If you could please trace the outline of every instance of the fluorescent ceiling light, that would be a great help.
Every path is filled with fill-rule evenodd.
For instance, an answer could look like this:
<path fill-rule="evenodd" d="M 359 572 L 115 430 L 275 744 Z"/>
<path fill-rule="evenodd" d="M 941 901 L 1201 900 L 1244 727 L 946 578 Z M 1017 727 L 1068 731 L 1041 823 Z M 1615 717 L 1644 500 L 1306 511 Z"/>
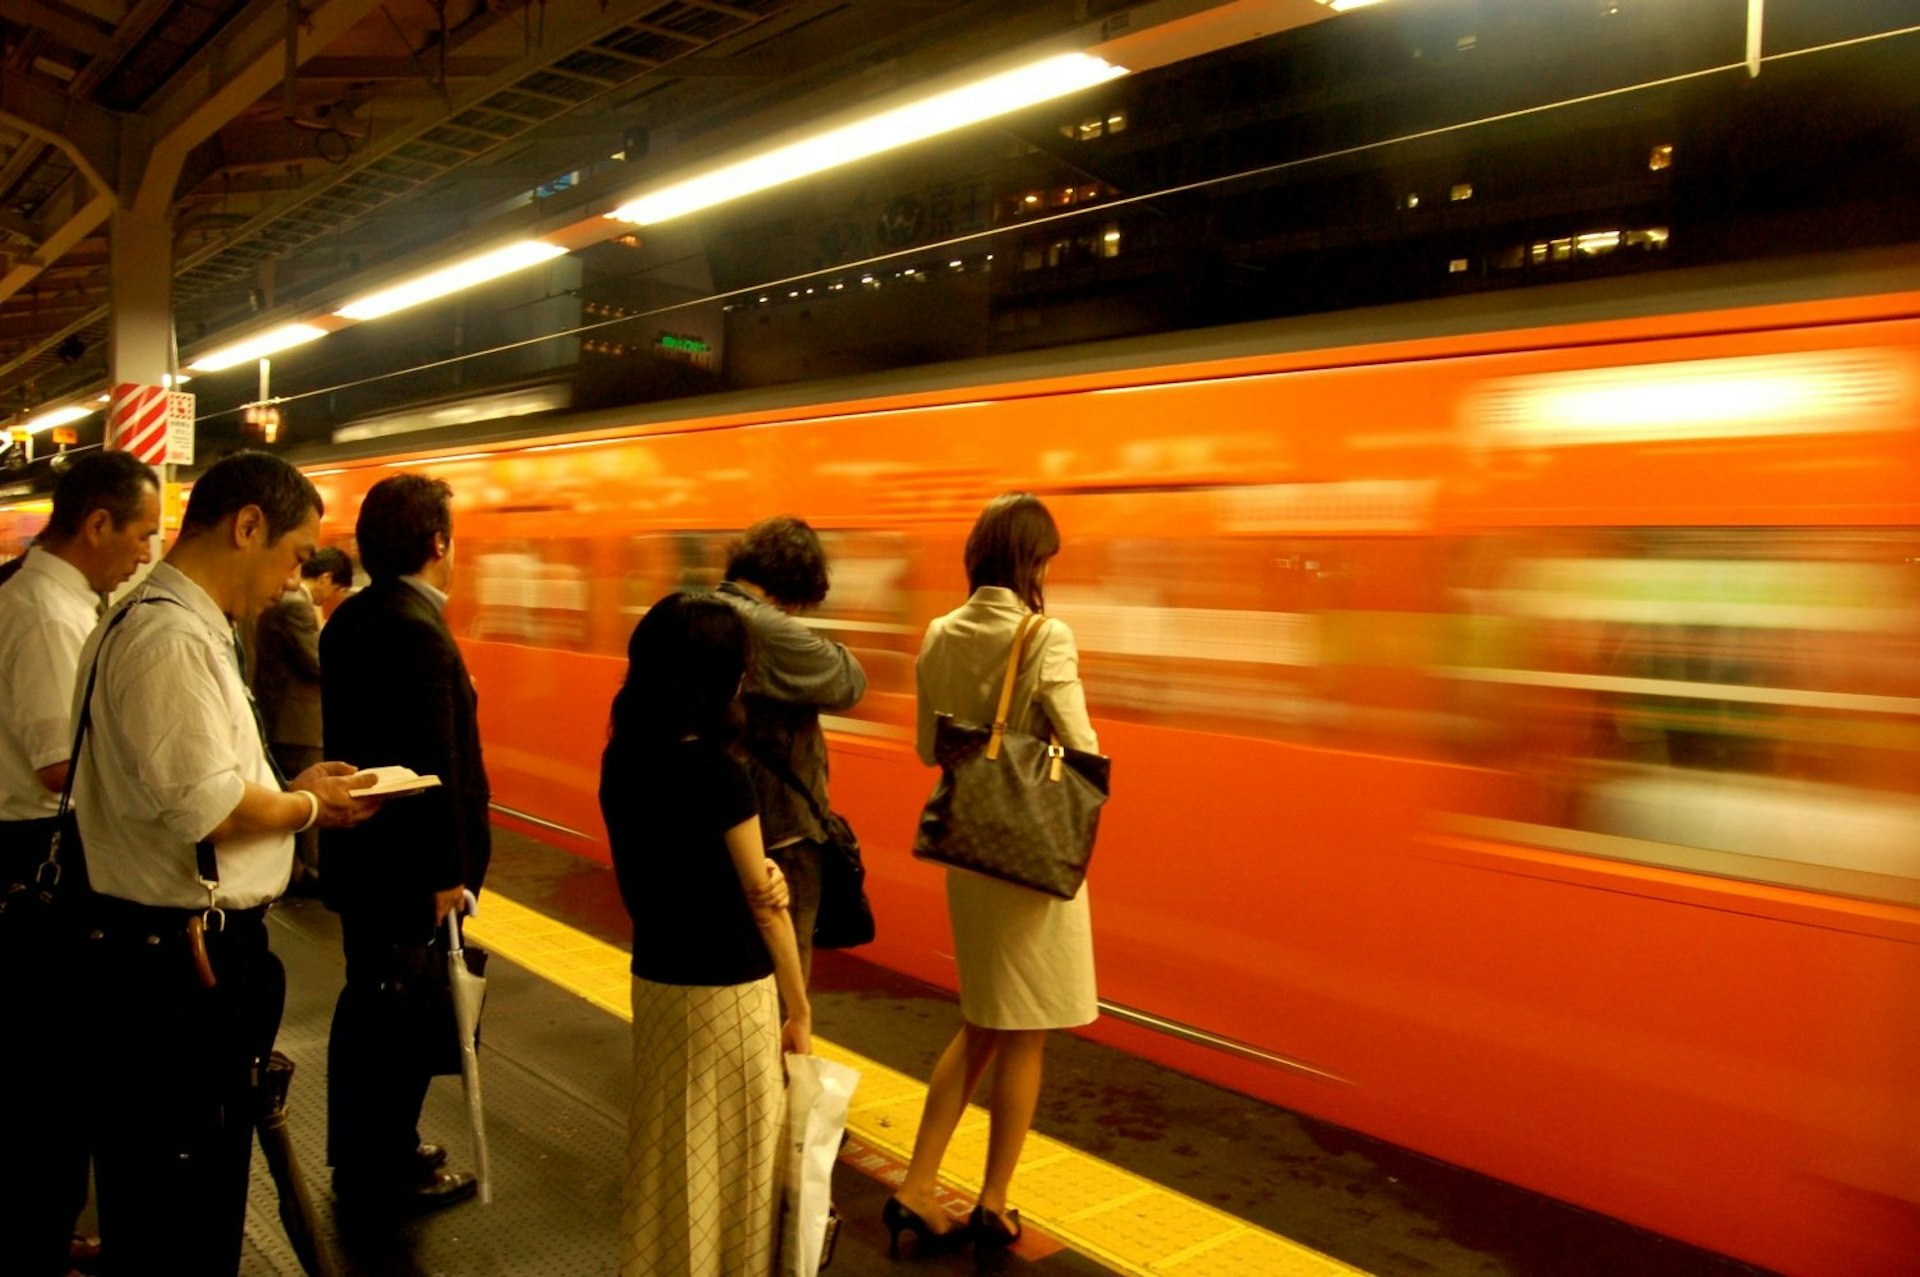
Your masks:
<path fill-rule="evenodd" d="M 518 242 L 447 266 L 390 288 L 359 298 L 335 312 L 339 317 L 355 320 L 368 320 L 383 316 L 478 285 L 564 254 L 568 249 L 537 240 Z"/>
<path fill-rule="evenodd" d="M 1334 12 L 1343 12 L 1381 2 L 1379 0 L 1319 0 L 1319 2 L 1326 5 Z"/>
<path fill-rule="evenodd" d="M 93 414 L 98 409 L 74 405 L 50 410 L 35 417 L 26 422 L 26 427 L 29 431 L 37 433 L 43 430 L 72 423 Z"/>
<path fill-rule="evenodd" d="M 194 360 L 187 366 L 197 373 L 208 373 L 220 371 L 275 354 L 326 335 L 327 330 L 311 324 L 295 323 L 283 326 L 209 353 Z"/>
<path fill-rule="evenodd" d="M 1081 52 L 1054 56 L 843 125 L 651 192 L 616 209 L 609 218 L 641 225 L 658 223 L 1068 94 L 1127 74 L 1127 69 Z"/>

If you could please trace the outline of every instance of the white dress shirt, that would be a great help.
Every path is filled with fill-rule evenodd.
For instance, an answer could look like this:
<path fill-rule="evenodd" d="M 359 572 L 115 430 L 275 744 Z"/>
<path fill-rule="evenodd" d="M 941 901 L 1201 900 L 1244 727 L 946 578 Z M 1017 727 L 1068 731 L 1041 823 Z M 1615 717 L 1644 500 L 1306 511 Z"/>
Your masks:
<path fill-rule="evenodd" d="M 99 601 L 82 572 L 45 548 L 28 556 L 15 577 L 0 589 L 0 821 L 24 821 L 54 816 L 58 810 L 58 795 L 46 789 L 36 771 L 67 760 L 72 746 L 72 708 L 78 663 L 88 636 L 95 626 Z"/>
<path fill-rule="evenodd" d="M 147 905 L 198 909 L 208 902 L 199 883 L 195 847 L 239 805 L 247 782 L 279 789 L 236 660 L 230 623 L 202 588 L 169 564 L 161 563 L 124 605 L 131 612 L 113 631 L 100 666 L 89 732 L 81 751 L 75 806 L 94 890 Z M 224 908 L 246 908 L 277 898 L 289 881 L 294 843 L 292 833 L 281 832 L 227 840 L 215 847 L 220 883 L 217 900 Z M 109 627 L 102 623 L 81 658 L 88 662 Z"/>

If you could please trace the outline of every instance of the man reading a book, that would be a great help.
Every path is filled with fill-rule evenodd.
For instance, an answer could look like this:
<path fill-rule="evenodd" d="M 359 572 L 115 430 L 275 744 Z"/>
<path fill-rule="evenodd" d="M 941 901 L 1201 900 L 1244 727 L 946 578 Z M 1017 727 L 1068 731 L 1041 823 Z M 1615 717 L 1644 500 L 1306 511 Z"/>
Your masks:
<path fill-rule="evenodd" d="M 443 481 L 401 472 L 376 483 L 360 506 L 356 529 L 361 560 L 372 584 L 343 602 L 321 631 L 323 726 L 329 757 L 350 757 L 365 768 L 405 768 L 441 783 L 389 798 L 378 817 L 323 842 L 325 901 L 340 914 L 347 975 L 332 1024 L 328 1069 L 329 1151 L 336 1193 L 342 1202 L 400 1210 L 431 1209 L 464 1200 L 476 1191 L 473 1174 L 443 1169 L 445 1149 L 422 1140 L 416 1126 L 431 1076 L 458 1071 L 457 1045 L 444 1000 L 446 919 L 480 892 L 490 853 L 489 788 L 481 753 L 473 683 L 443 615 L 452 573 L 451 488 Z"/>

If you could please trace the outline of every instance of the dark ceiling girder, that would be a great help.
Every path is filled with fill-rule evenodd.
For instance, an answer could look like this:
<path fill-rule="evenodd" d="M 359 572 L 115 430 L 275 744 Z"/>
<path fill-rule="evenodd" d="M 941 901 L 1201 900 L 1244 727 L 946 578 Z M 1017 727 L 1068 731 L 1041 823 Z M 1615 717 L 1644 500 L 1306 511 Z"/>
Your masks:
<path fill-rule="evenodd" d="M 102 191 L 113 191 L 121 154 L 121 116 L 70 96 L 65 92 L 29 75 L 14 73 L 0 76 L 0 119 L 62 150 Z"/>
<path fill-rule="evenodd" d="M 172 202 L 176 181 L 188 153 L 283 82 L 286 71 L 286 0 L 255 0 L 190 62 L 140 114 L 140 132 L 151 141 L 136 180 L 122 194 L 123 205 L 142 215 L 162 215 Z M 379 4 L 379 0 L 323 0 L 304 11 L 299 48 L 316 52 L 329 46 Z"/>
<path fill-rule="evenodd" d="M 406 56 L 323 56 L 308 60 L 301 68 L 300 80 L 339 80 L 355 82 L 409 80 L 422 77 L 422 62 Z M 448 79 L 482 78 L 494 75 L 514 64 L 518 59 L 507 57 L 458 56 L 445 59 L 444 74 Z M 443 67 L 434 52 L 430 50 L 421 55 L 426 65 L 438 75 Z"/>
<path fill-rule="evenodd" d="M 8 0 L 8 17 L 23 24 L 43 31 L 57 42 L 92 57 L 108 48 L 113 31 L 85 18 L 78 18 L 37 0 Z"/>

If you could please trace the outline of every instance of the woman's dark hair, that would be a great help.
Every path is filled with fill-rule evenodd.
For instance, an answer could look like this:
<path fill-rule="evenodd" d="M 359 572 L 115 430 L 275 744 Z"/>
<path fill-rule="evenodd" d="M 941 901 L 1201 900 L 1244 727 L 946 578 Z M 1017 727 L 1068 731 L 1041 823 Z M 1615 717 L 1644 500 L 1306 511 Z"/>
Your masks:
<path fill-rule="evenodd" d="M 1042 577 L 1046 562 L 1059 552 L 1061 544 L 1056 524 L 1044 504 L 1030 492 L 1010 492 L 995 498 L 979 516 L 965 544 L 964 561 L 971 591 L 993 585 L 1011 590 L 1035 612 L 1044 611 Z"/>
<path fill-rule="evenodd" d="M 352 586 L 354 572 L 351 560 L 346 552 L 336 547 L 323 547 L 315 552 L 299 569 L 301 577 L 311 580 L 327 577 L 343 590 Z"/>
<path fill-rule="evenodd" d="M 305 523 L 309 516 L 324 515 L 324 502 L 313 485 L 297 468 L 278 456 L 256 451 L 242 451 L 221 459 L 195 480 L 180 530 L 183 537 L 212 529 L 250 505 L 258 507 L 266 517 L 269 545 Z"/>
<path fill-rule="evenodd" d="M 777 516 L 754 524 L 729 546 L 725 575 L 727 581 L 746 581 L 761 588 L 775 603 L 799 607 L 814 607 L 824 599 L 830 586 L 825 554 L 819 538 L 809 524 L 794 516 Z"/>
<path fill-rule="evenodd" d="M 732 604 L 709 594 L 673 593 L 654 604 L 636 626 L 628 643 L 629 666 L 624 682 L 613 700 L 611 723 L 613 739 L 631 744 L 673 742 L 690 735 L 710 740 L 724 739 L 733 730 L 732 707 L 751 652 L 746 623 Z"/>
<path fill-rule="evenodd" d="M 139 512 L 147 493 L 158 493 L 158 479 L 153 471 L 128 451 L 112 449 L 89 452 L 76 458 L 54 484 L 51 515 L 39 538 L 45 546 L 59 546 L 79 533 L 87 517 L 97 508 L 108 511 L 115 531 L 126 526 Z"/>
<path fill-rule="evenodd" d="M 363 565 L 371 578 L 381 580 L 418 573 L 436 556 L 435 536 L 452 541 L 451 488 L 447 481 L 407 471 L 380 480 L 368 491 L 359 509 L 355 532 Z"/>

